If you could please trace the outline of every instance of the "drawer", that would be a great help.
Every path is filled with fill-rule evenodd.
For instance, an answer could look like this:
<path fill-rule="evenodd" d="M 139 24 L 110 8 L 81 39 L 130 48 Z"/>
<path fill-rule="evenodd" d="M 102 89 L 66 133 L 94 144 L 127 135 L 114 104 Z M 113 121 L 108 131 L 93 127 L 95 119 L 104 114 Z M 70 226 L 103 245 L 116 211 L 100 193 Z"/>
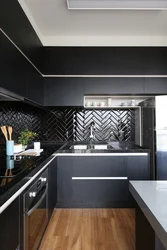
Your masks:
<path fill-rule="evenodd" d="M 128 192 L 129 194 L 128 187 L 128 180 L 124 179 L 116 180 L 118 179 L 110 179 L 106 180 L 102 179 L 93 179 L 84 180 L 80 179 L 80 180 L 73 179 L 72 182 L 72 201 L 87 202 L 91 202 L 96 201 L 100 202 L 100 201 L 104 202 L 109 201 L 127 201 L 128 199 Z"/>

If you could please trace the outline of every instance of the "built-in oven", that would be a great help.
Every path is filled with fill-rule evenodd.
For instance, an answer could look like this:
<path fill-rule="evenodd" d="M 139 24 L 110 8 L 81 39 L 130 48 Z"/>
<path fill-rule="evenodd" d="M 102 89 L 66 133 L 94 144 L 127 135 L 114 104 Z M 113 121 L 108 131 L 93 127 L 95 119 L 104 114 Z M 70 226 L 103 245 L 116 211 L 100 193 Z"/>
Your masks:
<path fill-rule="evenodd" d="M 26 250 L 34 250 L 38 249 L 42 238 L 48 223 L 48 168 L 47 170 L 43 172 L 37 180 L 31 186 L 25 193 L 23 196 L 23 206 L 24 216 L 23 220 L 24 226 L 24 238 L 23 245 L 24 245 L 23 249 Z"/>

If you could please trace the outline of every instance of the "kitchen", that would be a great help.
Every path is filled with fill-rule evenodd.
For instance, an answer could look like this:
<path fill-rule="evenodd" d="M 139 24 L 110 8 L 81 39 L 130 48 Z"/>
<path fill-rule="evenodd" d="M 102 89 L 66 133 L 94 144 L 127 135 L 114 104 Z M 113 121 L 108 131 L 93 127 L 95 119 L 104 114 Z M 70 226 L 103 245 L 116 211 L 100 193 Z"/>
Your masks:
<path fill-rule="evenodd" d="M 40 11 L 46 7 L 44 1 L 40 1 L 40 9 L 38 1 L 2 1 L 0 11 L 0 52 L 1 58 L 0 113 L 0 126 L 12 127 L 12 138 L 17 144 L 20 133 L 26 129 L 37 133 L 37 137 L 28 143 L 28 148 L 34 148 L 34 142 L 40 141 L 40 146 L 43 151 L 37 156 L 6 156 L 4 134 L 0 134 L 1 149 L 0 160 L 0 218 L 1 222 L 0 245 L 1 250 L 52 249 L 101 249 L 145 249 L 167 249 L 165 224 L 166 208 L 164 195 L 166 191 L 166 133 L 166 124 L 165 114 L 167 87 L 166 79 L 167 52 L 165 38 L 156 25 L 151 34 L 149 21 L 145 23 L 145 31 L 151 35 L 140 37 L 135 33 L 134 37 L 129 33 L 128 40 L 117 37 L 117 41 L 106 35 L 99 28 L 99 40 L 87 35 L 88 24 L 90 21 L 90 33 L 93 21 L 90 17 L 101 20 L 111 14 L 112 10 L 104 11 L 91 11 L 69 10 L 65 1 L 57 0 L 49 3 L 46 12 L 48 24 Z M 118 30 L 123 32 L 120 23 L 127 33 L 134 30 L 132 20 L 139 18 L 137 25 L 140 25 L 140 14 L 144 19 L 148 16 L 155 25 L 155 18 L 153 14 L 159 13 L 159 22 L 162 27 L 165 23 L 165 11 L 162 6 L 156 6 L 156 10 L 124 11 L 117 11 L 118 16 L 125 15 L 129 16 L 126 29 L 123 22 L 118 23 Z M 73 29 L 69 34 L 65 28 L 63 35 L 52 36 L 39 34 L 43 25 L 63 31 L 63 24 L 60 25 L 61 16 L 67 15 L 64 21 L 66 25 L 72 16 L 81 22 L 75 14 L 80 13 L 81 17 L 88 21 L 82 29 L 83 35 L 71 37 L 77 26 L 73 24 Z M 48 16 L 54 16 L 55 7 L 60 11 L 58 23 L 52 23 Z M 111 26 L 107 26 L 105 31 L 109 32 Z M 154 36 L 157 31 L 158 39 Z"/>

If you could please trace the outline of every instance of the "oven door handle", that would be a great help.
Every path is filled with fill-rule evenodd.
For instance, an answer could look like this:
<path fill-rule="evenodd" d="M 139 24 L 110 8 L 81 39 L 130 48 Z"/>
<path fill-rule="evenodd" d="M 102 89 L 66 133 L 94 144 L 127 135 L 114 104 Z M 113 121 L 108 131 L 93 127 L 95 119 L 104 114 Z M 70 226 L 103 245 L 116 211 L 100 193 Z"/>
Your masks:
<path fill-rule="evenodd" d="M 30 216 L 37 207 L 41 204 L 45 197 L 47 193 L 48 189 L 48 185 L 47 184 L 45 190 L 43 194 L 36 204 L 25 214 L 28 216 Z"/>

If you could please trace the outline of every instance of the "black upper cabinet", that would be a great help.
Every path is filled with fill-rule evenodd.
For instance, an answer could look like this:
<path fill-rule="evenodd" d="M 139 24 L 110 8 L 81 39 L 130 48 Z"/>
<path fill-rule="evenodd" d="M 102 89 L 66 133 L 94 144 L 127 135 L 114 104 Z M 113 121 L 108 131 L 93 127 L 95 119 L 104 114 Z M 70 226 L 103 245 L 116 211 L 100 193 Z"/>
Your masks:
<path fill-rule="evenodd" d="M 83 106 L 83 86 L 82 79 L 80 78 L 44 78 L 44 105 L 47 106 Z"/>
<path fill-rule="evenodd" d="M 1 86 L 18 94 L 19 94 L 24 97 L 25 96 L 26 88 L 25 89 L 26 84 L 25 79 L 26 79 L 27 61 L 23 56 L 15 47 L 6 37 L 1 31 L 0 33 L 1 40 L 0 55 L 1 55 L 0 62 L 1 67 L 0 70 L 0 77 L 1 81 L 0 82 L 0 86 Z"/>
<path fill-rule="evenodd" d="M 42 75 L 29 63 L 27 66 L 27 70 L 26 87 L 26 98 L 27 98 L 37 103 L 42 105 L 43 103 L 43 84 Z"/>
<path fill-rule="evenodd" d="M 42 53 L 42 45 L 30 22 L 24 12 L 22 8 L 17 0 L 1 0 L 0 3 L 0 24 L 1 28 L 10 38 L 23 52 L 33 63 L 38 69 L 41 69 Z"/>
<path fill-rule="evenodd" d="M 145 93 L 148 94 L 167 94 L 167 78 L 159 78 L 157 77 L 153 78 L 149 77 L 151 78 L 146 78 L 145 81 Z"/>
<path fill-rule="evenodd" d="M 143 78 L 119 78 L 115 77 L 111 78 L 103 78 L 99 77 L 101 78 L 85 78 L 83 79 L 84 87 L 84 94 L 111 94 L 109 95 L 116 94 L 144 94 L 144 87 L 145 79 Z"/>
<path fill-rule="evenodd" d="M 44 75 L 52 74 L 59 75 L 150 75 L 158 75 L 167 74 L 167 47 L 44 47 L 43 69 Z"/>
<path fill-rule="evenodd" d="M 0 86 L 5 88 L 11 91 L 35 102 L 39 104 L 43 104 L 43 83 L 41 74 L 36 70 L 33 66 L 20 52 L 10 41 L 1 31 L 0 34 L 0 57 L 1 55 L 0 62 Z"/>
<path fill-rule="evenodd" d="M 3 250 L 16 250 L 19 245 L 19 198 L 18 198 L 0 215 L 0 225 L 1 223 L 0 232 L 0 249 Z"/>

